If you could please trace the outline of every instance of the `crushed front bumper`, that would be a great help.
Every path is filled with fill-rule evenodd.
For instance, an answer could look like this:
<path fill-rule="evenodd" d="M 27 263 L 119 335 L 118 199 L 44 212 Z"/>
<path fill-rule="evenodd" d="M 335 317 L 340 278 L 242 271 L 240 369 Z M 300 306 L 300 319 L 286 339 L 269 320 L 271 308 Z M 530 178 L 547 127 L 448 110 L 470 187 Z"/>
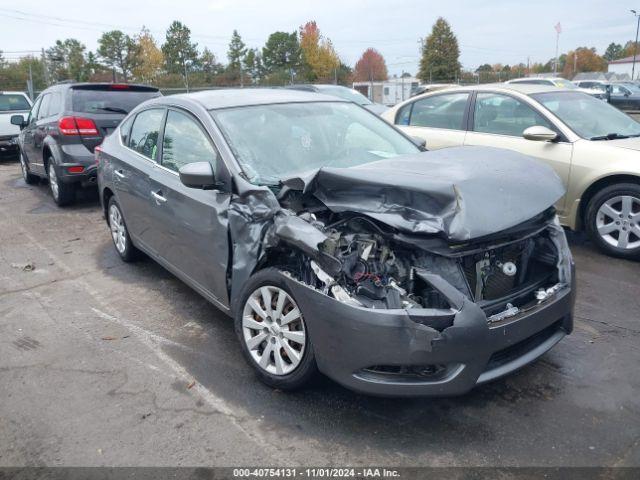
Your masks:
<path fill-rule="evenodd" d="M 572 311 L 575 299 L 574 282 L 559 290 L 553 297 L 525 312 L 494 324 L 488 324 L 486 315 L 478 305 L 464 297 L 456 310 L 453 325 L 440 332 L 428 326 L 432 317 L 439 314 L 438 310 L 422 309 L 400 310 L 367 309 L 342 303 L 288 276 L 283 275 L 303 312 L 320 371 L 344 386 L 356 391 L 381 396 L 449 396 L 463 394 L 479 384 L 501 377 L 533 361 L 551 348 L 573 329 Z"/>

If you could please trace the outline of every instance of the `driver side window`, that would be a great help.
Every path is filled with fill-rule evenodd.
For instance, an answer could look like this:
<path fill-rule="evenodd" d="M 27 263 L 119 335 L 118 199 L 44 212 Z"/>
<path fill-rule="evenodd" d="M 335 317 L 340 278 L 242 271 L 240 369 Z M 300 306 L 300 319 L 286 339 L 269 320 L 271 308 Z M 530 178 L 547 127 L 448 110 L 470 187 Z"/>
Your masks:
<path fill-rule="evenodd" d="M 207 135 L 191 116 L 174 110 L 169 110 L 164 131 L 161 166 L 176 172 L 184 165 L 199 162 L 209 162 L 216 173 L 217 153 Z"/>
<path fill-rule="evenodd" d="M 534 126 L 543 126 L 553 130 L 553 126 L 544 117 L 522 101 L 507 95 L 488 93 L 478 93 L 476 99 L 474 113 L 474 126 L 473 131 L 483 133 L 521 137 L 525 129 Z"/>
<path fill-rule="evenodd" d="M 36 101 L 31 109 L 27 120 L 27 124 L 30 124 L 36 120 L 38 113 L 40 105 L 42 101 L 43 96 L 41 95 Z"/>

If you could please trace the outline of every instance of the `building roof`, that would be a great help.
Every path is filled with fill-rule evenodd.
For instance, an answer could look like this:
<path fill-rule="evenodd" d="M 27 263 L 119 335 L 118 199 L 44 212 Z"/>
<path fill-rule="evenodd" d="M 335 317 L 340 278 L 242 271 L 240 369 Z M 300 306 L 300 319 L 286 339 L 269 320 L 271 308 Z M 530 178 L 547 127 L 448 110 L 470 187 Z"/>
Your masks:
<path fill-rule="evenodd" d="M 628 57 L 627 57 L 607 62 L 609 63 L 607 64 L 620 64 L 633 63 L 634 59 L 634 56 L 630 56 Z M 635 58 L 636 58 L 636 62 L 640 62 L 640 55 L 636 55 Z"/>
<path fill-rule="evenodd" d="M 285 89 L 254 88 L 232 89 L 224 89 L 203 91 L 186 94 L 178 94 L 173 97 L 198 102 L 207 110 L 222 108 L 238 107 L 243 106 L 285 103 L 318 102 L 331 102 L 344 101 L 336 97 L 313 92 Z"/>

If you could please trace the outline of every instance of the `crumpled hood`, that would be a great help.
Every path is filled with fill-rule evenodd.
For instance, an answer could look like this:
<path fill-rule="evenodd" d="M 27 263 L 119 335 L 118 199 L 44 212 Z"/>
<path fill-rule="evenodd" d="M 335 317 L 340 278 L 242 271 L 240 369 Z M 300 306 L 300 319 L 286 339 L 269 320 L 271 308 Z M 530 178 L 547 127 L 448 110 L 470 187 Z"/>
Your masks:
<path fill-rule="evenodd" d="M 444 235 L 449 241 L 460 242 L 493 234 L 517 225 L 534 217 L 551 206 L 564 195 L 565 190 L 560 179 L 551 168 L 532 158 L 512 151 L 485 147 L 455 147 L 412 155 L 408 155 L 348 168 L 325 167 L 303 175 L 283 180 L 287 187 L 313 195 L 334 212 L 351 212 L 363 214 L 404 232 Z"/>

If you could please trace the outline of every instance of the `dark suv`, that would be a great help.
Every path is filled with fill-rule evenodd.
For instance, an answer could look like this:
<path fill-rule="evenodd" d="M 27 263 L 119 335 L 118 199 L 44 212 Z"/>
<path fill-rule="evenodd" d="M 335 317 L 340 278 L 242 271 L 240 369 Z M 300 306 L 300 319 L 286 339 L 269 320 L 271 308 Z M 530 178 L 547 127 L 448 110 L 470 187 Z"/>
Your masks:
<path fill-rule="evenodd" d="M 25 181 L 29 184 L 34 184 L 41 178 L 48 178 L 53 199 L 60 206 L 74 202 L 76 187 L 94 185 L 96 181 L 96 166 L 93 151 L 118 125 L 128 112 L 144 101 L 161 95 L 157 88 L 143 85 L 104 83 L 64 83 L 50 87 L 40 94 L 26 119 L 21 115 L 14 115 L 10 122 L 21 127 L 19 142 L 21 167 Z"/>

